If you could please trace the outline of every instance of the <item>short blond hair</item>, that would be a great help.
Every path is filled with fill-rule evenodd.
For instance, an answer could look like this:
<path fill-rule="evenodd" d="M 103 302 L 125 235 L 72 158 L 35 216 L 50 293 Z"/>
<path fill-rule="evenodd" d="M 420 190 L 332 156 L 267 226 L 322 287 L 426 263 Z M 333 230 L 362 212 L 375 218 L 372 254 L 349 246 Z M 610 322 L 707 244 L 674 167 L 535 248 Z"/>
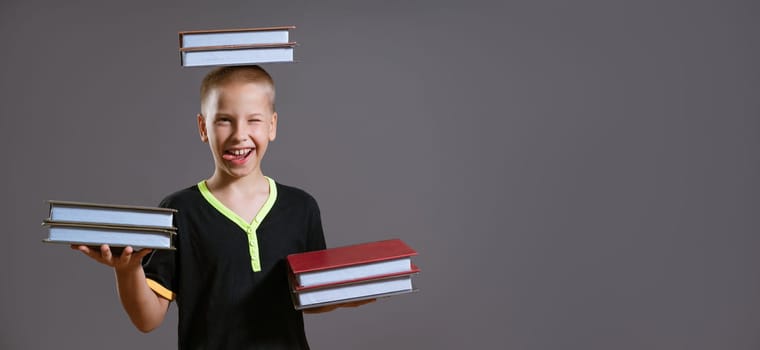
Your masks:
<path fill-rule="evenodd" d="M 201 111 L 203 112 L 208 95 L 216 88 L 233 82 L 246 83 L 255 83 L 266 87 L 269 91 L 271 106 L 271 110 L 275 112 L 275 85 L 271 75 L 258 65 L 252 65 L 250 66 L 230 66 L 218 67 L 207 74 L 202 81 L 200 91 Z"/>

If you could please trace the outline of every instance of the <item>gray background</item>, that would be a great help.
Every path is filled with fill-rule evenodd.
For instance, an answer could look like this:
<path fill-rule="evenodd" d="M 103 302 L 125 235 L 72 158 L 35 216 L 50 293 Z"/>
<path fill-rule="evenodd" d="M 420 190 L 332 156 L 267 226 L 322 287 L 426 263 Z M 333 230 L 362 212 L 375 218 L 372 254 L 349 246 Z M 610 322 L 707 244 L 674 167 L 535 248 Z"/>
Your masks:
<path fill-rule="evenodd" d="M 453 348 L 538 349 L 758 349 L 760 345 L 759 165 L 760 7 L 756 1 L 584 1 L 420 2 L 288 1 L 3 1 L 0 5 L 0 107 L 3 246 L 0 292 L 0 349 L 96 349 L 173 348 L 176 343 L 176 308 L 159 330 L 144 336 L 131 326 L 118 301 L 111 271 L 64 247 L 41 244 L 47 198 L 154 206 L 165 195 L 210 176 L 213 164 L 207 147 L 198 140 L 195 123 L 198 85 L 207 68 L 181 69 L 177 51 L 177 31 L 294 24 L 299 63 L 267 65 L 278 84 L 280 131 L 264 162 L 265 172 L 281 182 L 302 187 L 319 199 L 330 247 L 398 236 L 420 251 L 415 261 L 424 271 L 414 281 L 421 292 L 389 299 L 360 308 L 306 317 L 308 336 L 315 349 L 432 349 Z"/>

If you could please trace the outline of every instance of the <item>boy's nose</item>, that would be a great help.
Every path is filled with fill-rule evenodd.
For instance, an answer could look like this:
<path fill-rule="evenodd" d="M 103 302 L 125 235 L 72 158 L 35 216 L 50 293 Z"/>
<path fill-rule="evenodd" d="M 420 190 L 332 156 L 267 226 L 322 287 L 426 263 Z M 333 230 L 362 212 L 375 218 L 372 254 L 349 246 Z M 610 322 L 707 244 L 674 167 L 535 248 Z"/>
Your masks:
<path fill-rule="evenodd" d="M 243 142 L 248 140 L 248 134 L 246 129 L 244 128 L 239 128 L 241 127 L 235 129 L 234 135 L 235 141 L 239 142 Z"/>

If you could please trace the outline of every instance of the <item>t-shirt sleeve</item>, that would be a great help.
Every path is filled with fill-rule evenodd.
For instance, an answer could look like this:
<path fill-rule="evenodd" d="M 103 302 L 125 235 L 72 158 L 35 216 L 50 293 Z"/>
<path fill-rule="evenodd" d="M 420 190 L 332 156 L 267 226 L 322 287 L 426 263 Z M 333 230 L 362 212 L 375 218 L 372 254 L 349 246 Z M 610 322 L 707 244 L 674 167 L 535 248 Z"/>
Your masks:
<path fill-rule="evenodd" d="M 144 258 L 143 266 L 148 285 L 155 293 L 168 300 L 174 300 L 176 296 L 175 291 L 174 279 L 175 261 L 175 252 L 170 250 L 156 250 Z"/>
<path fill-rule="evenodd" d="M 306 251 L 322 250 L 327 248 L 326 246 L 319 207 L 315 199 L 311 197 L 309 224 L 307 238 Z"/>
<path fill-rule="evenodd" d="M 155 250 L 143 259 L 143 267 L 148 285 L 155 293 L 168 300 L 174 300 L 176 296 L 176 254 L 174 250 Z M 168 200 L 164 199 L 159 206 L 165 208 L 171 208 L 170 204 Z M 177 248 L 177 235 L 173 236 L 173 246 Z M 180 213 L 175 213 L 173 226 L 177 227 L 177 216 Z"/>

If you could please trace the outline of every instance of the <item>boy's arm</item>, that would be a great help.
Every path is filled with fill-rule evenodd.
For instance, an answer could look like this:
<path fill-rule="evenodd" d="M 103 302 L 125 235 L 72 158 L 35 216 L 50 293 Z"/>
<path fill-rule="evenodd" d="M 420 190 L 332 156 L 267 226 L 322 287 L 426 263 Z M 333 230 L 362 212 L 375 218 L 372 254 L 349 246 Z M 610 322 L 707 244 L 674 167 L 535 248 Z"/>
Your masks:
<path fill-rule="evenodd" d="M 168 310 L 169 300 L 159 296 L 151 290 L 147 283 L 142 266 L 142 258 L 152 251 L 148 249 L 143 249 L 136 252 L 130 247 L 125 247 L 120 256 L 113 256 L 108 245 L 102 245 L 99 251 L 84 245 L 72 245 L 72 249 L 78 250 L 96 261 L 114 268 L 119 296 L 123 306 L 133 324 L 142 332 L 150 332 L 161 324 Z"/>

